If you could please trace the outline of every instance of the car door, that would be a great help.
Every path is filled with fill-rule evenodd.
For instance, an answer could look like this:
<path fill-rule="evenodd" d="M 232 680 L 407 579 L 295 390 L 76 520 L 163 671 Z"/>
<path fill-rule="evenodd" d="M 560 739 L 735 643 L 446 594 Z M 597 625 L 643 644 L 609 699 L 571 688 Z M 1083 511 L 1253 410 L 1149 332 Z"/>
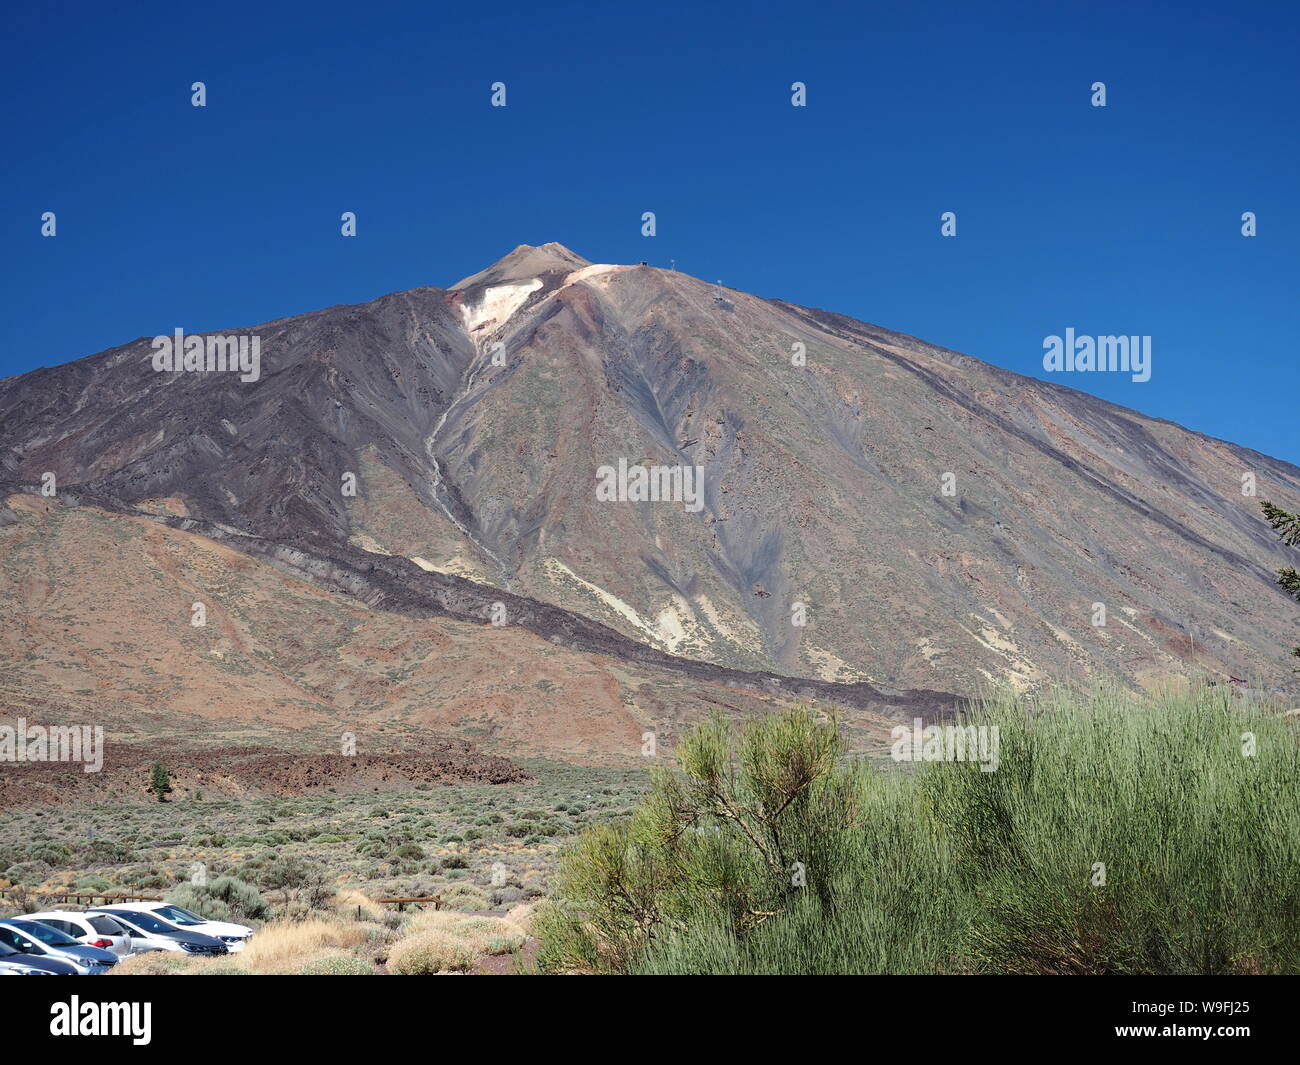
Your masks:
<path fill-rule="evenodd" d="M 130 913 L 120 913 L 113 911 L 109 911 L 104 914 L 122 926 L 128 935 L 129 947 L 129 954 L 135 954 L 167 949 L 166 945 L 161 942 L 158 938 L 132 922 Z"/>
<path fill-rule="evenodd" d="M 104 915 L 95 915 L 84 919 L 88 935 L 85 941 L 106 940 L 112 944 L 108 949 L 121 959 L 133 953 L 132 938 L 129 929 L 110 916 Z"/>

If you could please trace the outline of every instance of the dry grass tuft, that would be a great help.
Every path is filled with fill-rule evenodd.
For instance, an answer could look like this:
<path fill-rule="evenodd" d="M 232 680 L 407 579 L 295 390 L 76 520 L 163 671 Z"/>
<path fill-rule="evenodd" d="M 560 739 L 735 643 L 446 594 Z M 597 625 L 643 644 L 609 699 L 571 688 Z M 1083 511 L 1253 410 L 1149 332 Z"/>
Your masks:
<path fill-rule="evenodd" d="M 383 906 L 373 900 L 359 890 L 352 889 L 338 893 L 334 900 L 334 908 L 344 917 L 355 916 L 359 907 L 361 913 L 376 921 L 382 920 L 385 913 Z"/>
<path fill-rule="evenodd" d="M 389 972 L 400 975 L 425 975 L 469 970 L 475 962 L 475 955 L 468 944 L 445 931 L 434 929 L 418 932 L 396 943 L 390 950 L 388 962 Z"/>
<path fill-rule="evenodd" d="M 297 922 L 277 922 L 263 926 L 238 956 L 240 966 L 252 972 L 263 973 L 295 971 L 326 948 L 353 949 L 366 942 L 372 935 L 372 926 L 352 921 L 316 918 Z"/>
<path fill-rule="evenodd" d="M 158 950 L 134 955 L 120 960 L 106 975 L 173 975 L 197 971 L 206 960 L 174 952 Z"/>
<path fill-rule="evenodd" d="M 445 934 L 462 944 L 475 955 L 497 955 L 513 953 L 523 946 L 527 933 L 521 926 L 505 918 L 488 916 L 475 916 L 460 914 L 453 911 L 429 911 L 414 915 L 406 925 L 406 930 L 413 934 L 429 931 L 437 931 Z"/>
<path fill-rule="evenodd" d="M 515 926 L 526 935 L 532 935 L 532 925 L 537 903 L 531 902 L 517 904 L 507 912 L 505 920 Z"/>

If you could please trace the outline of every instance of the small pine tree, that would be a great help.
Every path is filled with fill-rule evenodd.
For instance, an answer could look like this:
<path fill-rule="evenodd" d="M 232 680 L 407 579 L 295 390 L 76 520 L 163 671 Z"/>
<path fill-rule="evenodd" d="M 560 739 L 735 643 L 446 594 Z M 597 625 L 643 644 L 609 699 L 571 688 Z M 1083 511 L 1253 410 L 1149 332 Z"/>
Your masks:
<path fill-rule="evenodd" d="M 167 802 L 166 796 L 173 790 L 170 780 L 170 775 L 167 769 L 160 763 L 155 763 L 152 770 L 150 789 L 157 795 L 159 802 Z"/>
<path fill-rule="evenodd" d="M 1288 547 L 1300 544 L 1300 516 L 1281 509 L 1265 499 L 1261 504 L 1266 519 L 1274 530 L 1278 532 L 1281 542 Z M 1296 600 L 1300 602 L 1300 573 L 1293 567 L 1285 567 L 1278 570 L 1277 584 Z M 1300 647 L 1295 647 L 1292 652 L 1293 656 L 1300 657 Z"/>

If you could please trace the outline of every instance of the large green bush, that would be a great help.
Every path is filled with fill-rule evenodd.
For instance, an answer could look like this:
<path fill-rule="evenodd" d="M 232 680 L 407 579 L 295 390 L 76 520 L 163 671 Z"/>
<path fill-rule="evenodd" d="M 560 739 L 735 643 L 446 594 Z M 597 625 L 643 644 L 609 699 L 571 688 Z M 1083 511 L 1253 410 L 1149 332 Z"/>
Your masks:
<path fill-rule="evenodd" d="M 834 724 L 798 710 L 736 728 L 717 720 L 704 725 L 678 747 L 679 773 L 659 772 L 649 795 L 625 821 L 591 827 L 564 853 L 536 927 L 544 944 L 538 962 L 549 971 L 753 973 L 1203 973 L 1300 971 L 1300 764 L 1295 723 L 1218 688 L 1138 702 L 1122 692 L 1056 693 L 1031 703 L 1008 695 L 974 707 L 964 724 L 998 730 L 997 770 L 988 772 L 972 761 L 933 761 L 879 770 L 845 756 Z"/>
<path fill-rule="evenodd" d="M 210 920 L 229 921 L 258 920 L 268 916 L 269 906 L 254 886 L 234 877 L 222 876 L 204 884 L 184 883 L 176 886 L 167 894 L 167 900 Z"/>
<path fill-rule="evenodd" d="M 1001 765 L 996 773 L 981 773 L 967 765 L 928 765 L 919 782 L 951 844 L 961 887 L 975 902 L 969 953 L 983 968 L 1012 973 L 1211 973 L 1300 971 L 1300 756 L 1295 725 L 1218 687 L 1127 706 L 1123 696 L 1103 689 L 1088 695 L 1057 693 L 1039 701 L 1032 714 L 1011 700 L 984 707 L 982 716 L 1001 727 Z"/>

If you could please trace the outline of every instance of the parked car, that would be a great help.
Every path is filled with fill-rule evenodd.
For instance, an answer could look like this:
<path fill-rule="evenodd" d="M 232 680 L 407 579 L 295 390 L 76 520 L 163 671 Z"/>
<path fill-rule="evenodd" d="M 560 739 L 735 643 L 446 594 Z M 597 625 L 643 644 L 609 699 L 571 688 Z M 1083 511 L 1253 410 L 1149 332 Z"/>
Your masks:
<path fill-rule="evenodd" d="M 0 941 L 20 952 L 50 957 L 70 963 L 82 975 L 99 975 L 107 972 L 118 962 L 117 956 L 100 948 L 84 945 L 63 932 L 39 922 L 20 918 L 0 919 Z"/>
<path fill-rule="evenodd" d="M 72 965 L 48 956 L 24 953 L 10 946 L 6 943 L 0 941 L 0 973 L 11 975 L 33 975 L 37 974 L 76 975 L 78 970 Z"/>
<path fill-rule="evenodd" d="M 23 915 L 22 919 L 40 922 L 61 931 L 84 944 L 110 951 L 120 959 L 133 953 L 130 932 L 111 916 L 92 916 L 82 912 L 66 911 L 45 911 Z"/>
<path fill-rule="evenodd" d="M 253 929 L 243 925 L 206 919 L 171 902 L 144 902 L 114 903 L 114 907 L 120 910 L 152 914 L 186 931 L 197 932 L 220 939 L 231 953 L 241 951 L 253 934 Z"/>
<path fill-rule="evenodd" d="M 161 950 L 211 956 L 228 954 L 228 949 L 221 940 L 201 933 L 185 930 L 151 913 L 146 912 L 122 910 L 116 906 L 87 911 L 87 915 L 110 916 L 130 930 L 134 952 Z"/>

